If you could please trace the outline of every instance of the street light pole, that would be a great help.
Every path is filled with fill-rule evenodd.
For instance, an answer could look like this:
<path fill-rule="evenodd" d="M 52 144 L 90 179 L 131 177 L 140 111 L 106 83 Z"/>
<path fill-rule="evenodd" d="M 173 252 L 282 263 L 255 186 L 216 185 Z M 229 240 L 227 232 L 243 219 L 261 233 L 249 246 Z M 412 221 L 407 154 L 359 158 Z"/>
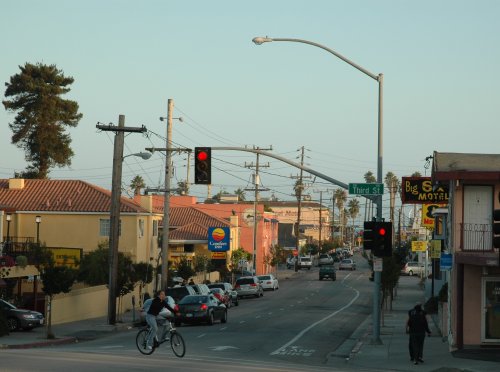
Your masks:
<path fill-rule="evenodd" d="M 7 232 L 6 239 L 7 247 L 9 246 L 10 234 L 10 229 L 11 217 L 12 217 L 10 213 L 8 213 L 6 214 L 7 228 Z"/>
<path fill-rule="evenodd" d="M 383 74 L 376 75 L 367 70 L 335 51 L 321 44 L 306 40 L 291 38 L 280 38 L 256 37 L 251 40 L 258 46 L 264 43 L 276 41 L 295 42 L 307 44 L 321 48 L 334 55 L 378 82 L 379 87 L 378 92 L 378 140 L 377 163 L 377 182 L 382 184 L 383 146 Z M 373 297 L 373 336 L 372 343 L 381 344 L 380 335 L 380 298 L 381 276 L 381 272 L 375 272 L 374 277 L 374 283 L 375 285 Z M 377 221 L 382 221 L 382 195 L 378 195 L 376 199 L 377 213 Z"/>
<path fill-rule="evenodd" d="M 35 217 L 36 227 L 36 237 L 37 245 L 40 245 L 39 232 L 39 228 L 41 221 L 41 216 L 37 216 Z"/>

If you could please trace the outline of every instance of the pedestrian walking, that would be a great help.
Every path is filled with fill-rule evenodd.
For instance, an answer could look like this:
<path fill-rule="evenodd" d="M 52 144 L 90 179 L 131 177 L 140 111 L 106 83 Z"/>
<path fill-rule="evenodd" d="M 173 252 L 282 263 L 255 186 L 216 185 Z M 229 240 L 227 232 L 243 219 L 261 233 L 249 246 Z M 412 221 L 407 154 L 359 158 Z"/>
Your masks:
<path fill-rule="evenodd" d="M 409 334 L 409 347 L 410 359 L 414 364 L 423 363 L 423 350 L 426 332 L 429 337 L 431 335 L 426 316 L 426 312 L 422 308 L 421 304 L 419 302 L 408 314 L 408 318 L 406 326 L 406 333 Z"/>

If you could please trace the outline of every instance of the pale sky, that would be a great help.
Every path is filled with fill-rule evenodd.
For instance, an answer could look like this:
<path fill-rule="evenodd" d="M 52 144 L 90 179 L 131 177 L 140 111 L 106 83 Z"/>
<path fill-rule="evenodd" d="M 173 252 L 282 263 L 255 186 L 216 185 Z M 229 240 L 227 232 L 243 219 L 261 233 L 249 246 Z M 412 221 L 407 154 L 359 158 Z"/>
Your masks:
<path fill-rule="evenodd" d="M 97 132 L 96 123 L 118 123 L 119 114 L 125 115 L 127 126 L 146 125 L 150 135 L 130 134 L 125 139 L 125 155 L 141 151 L 148 147 L 165 147 L 166 126 L 158 117 L 166 115 L 168 98 L 175 100 L 174 117 L 182 117 L 184 121 L 174 120 L 173 143 L 177 147 L 225 146 L 273 148 L 273 153 L 296 161 L 302 146 L 306 149 L 305 165 L 344 183 L 364 182 L 363 175 L 370 170 L 376 175 L 378 83 L 333 55 L 317 47 L 299 43 L 277 42 L 256 46 L 250 41 L 256 36 L 303 39 L 321 44 L 341 54 L 376 75 L 384 73 L 383 175 L 390 171 L 400 177 L 417 172 L 430 175 L 425 159 L 434 152 L 498 153 L 500 140 L 498 91 L 500 86 L 500 1 L 462 1 L 458 0 L 298 1 L 291 0 L 213 1 L 129 1 L 125 0 L 49 1 L 22 0 L 0 2 L 0 33 L 2 40 L 0 59 L 0 80 L 6 83 L 25 62 L 54 64 L 75 81 L 65 98 L 77 101 L 83 117 L 78 126 L 69 130 L 75 155 L 70 168 L 55 168 L 50 171 L 51 179 L 80 179 L 105 188 L 111 189 L 113 135 L 109 132 Z M 254 155 L 241 152 L 213 151 L 212 194 L 224 190 L 231 193 L 238 188 L 252 188 L 251 169 L 244 167 L 256 159 Z M 300 170 L 270 158 L 261 158 L 261 162 L 270 167 L 261 169 L 261 186 L 281 200 L 292 200 L 293 185 Z M 12 134 L 8 125 L 15 117 L 0 106 L 0 178 L 7 178 L 26 168 L 23 151 L 10 143 Z M 131 156 L 124 160 L 123 184 L 126 188 L 134 176 L 141 175 L 149 187 L 163 187 L 164 156 L 157 153 L 146 161 Z M 305 180 L 313 200 L 319 200 L 319 190 L 324 190 L 323 199 L 330 197 L 326 192 L 338 187 L 313 176 Z M 174 155 L 174 185 L 186 178 L 186 155 Z M 191 186 L 191 193 L 203 200 L 207 194 L 207 186 Z M 386 214 L 389 195 L 384 194 L 384 210 Z M 253 200 L 252 192 L 247 191 L 247 200 Z"/>

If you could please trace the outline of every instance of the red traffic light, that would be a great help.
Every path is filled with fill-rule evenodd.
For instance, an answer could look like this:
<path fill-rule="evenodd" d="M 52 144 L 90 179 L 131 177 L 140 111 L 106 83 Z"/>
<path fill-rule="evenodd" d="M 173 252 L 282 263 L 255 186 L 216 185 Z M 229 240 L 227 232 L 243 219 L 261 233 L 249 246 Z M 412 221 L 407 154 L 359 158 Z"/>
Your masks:
<path fill-rule="evenodd" d="M 204 161 L 208 159 L 208 155 L 207 152 L 203 151 L 199 151 L 197 154 L 197 159 L 201 161 Z"/>
<path fill-rule="evenodd" d="M 386 234 L 386 229 L 384 228 L 380 228 L 378 231 L 379 235 L 381 236 L 385 236 Z"/>

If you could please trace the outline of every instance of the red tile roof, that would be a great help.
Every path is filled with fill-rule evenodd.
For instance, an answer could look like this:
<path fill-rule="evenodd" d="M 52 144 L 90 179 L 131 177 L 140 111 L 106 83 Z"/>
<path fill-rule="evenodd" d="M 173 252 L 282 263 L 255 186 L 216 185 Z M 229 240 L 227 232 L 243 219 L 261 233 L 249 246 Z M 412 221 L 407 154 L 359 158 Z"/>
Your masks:
<path fill-rule="evenodd" d="M 208 241 L 208 226 L 203 226 L 195 222 L 194 222 L 173 231 L 169 233 L 169 241 L 184 241 L 189 240 Z"/>
<path fill-rule="evenodd" d="M 229 221 L 219 218 L 211 216 L 210 215 L 199 210 L 194 207 L 176 207 L 170 208 L 169 223 L 171 228 L 180 227 L 188 225 L 194 222 L 202 226 L 209 227 L 221 227 L 230 226 Z"/>
<path fill-rule="evenodd" d="M 80 180 L 56 180 L 34 179 L 25 179 L 23 189 L 9 189 L 9 179 L 0 179 L 0 204 L 5 204 L 18 211 L 38 211 L 42 212 L 46 211 L 61 212 L 109 212 L 111 204 L 111 192 L 107 190 Z M 147 211 L 132 200 L 125 197 L 121 197 L 121 206 L 120 211 L 123 213 L 144 213 Z"/>

